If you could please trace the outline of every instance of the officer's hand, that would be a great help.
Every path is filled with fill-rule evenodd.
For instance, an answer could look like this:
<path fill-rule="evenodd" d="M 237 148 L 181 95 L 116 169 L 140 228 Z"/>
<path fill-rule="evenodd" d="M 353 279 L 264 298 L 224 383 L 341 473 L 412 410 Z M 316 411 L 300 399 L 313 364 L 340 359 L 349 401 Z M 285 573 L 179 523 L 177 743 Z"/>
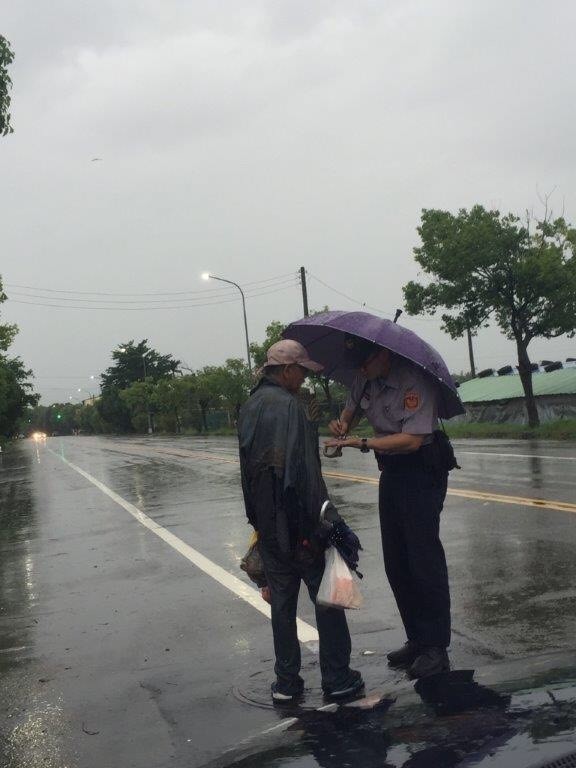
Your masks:
<path fill-rule="evenodd" d="M 324 445 L 329 448 L 334 447 L 338 447 L 342 448 L 347 447 L 355 447 L 356 443 L 358 442 L 358 438 L 345 438 L 347 439 L 339 438 L 330 438 L 324 441 Z"/>
<path fill-rule="evenodd" d="M 335 419 L 329 423 L 328 427 L 331 433 L 335 437 L 341 437 L 347 434 L 349 426 L 347 422 L 339 419 Z"/>

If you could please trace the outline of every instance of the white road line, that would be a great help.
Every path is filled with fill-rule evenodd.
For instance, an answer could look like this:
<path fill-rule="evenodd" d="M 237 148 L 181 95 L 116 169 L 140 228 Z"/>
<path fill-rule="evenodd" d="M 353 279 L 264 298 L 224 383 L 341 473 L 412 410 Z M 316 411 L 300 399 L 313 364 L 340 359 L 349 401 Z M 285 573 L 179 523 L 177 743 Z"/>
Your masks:
<path fill-rule="evenodd" d="M 106 495 L 127 511 L 139 522 L 208 575 L 270 619 L 270 607 L 262 598 L 259 592 L 213 562 L 157 523 L 134 506 L 87 472 L 51 449 L 47 450 L 94 485 Z M 297 620 L 298 636 L 302 643 L 318 642 L 318 633 L 315 628 L 298 618 Z"/>
<path fill-rule="evenodd" d="M 489 452 L 485 451 L 483 452 L 463 451 L 459 450 L 457 446 L 455 446 L 456 453 L 459 455 L 474 455 L 478 456 L 519 458 L 530 459 L 534 458 L 539 459 L 557 460 L 564 461 L 576 461 L 576 457 L 570 457 L 549 455 L 543 456 L 544 455 L 523 454 L 501 453 Z"/>

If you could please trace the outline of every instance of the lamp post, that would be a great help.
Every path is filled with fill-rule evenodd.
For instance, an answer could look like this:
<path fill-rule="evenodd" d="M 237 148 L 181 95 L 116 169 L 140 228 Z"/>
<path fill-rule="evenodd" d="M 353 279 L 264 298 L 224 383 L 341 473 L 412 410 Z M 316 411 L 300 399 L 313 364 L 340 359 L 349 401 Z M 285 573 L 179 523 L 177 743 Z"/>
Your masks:
<path fill-rule="evenodd" d="M 154 431 L 150 409 L 148 402 L 147 403 L 147 407 L 148 429 L 148 434 L 153 434 Z M 146 377 L 146 356 L 153 350 L 148 350 L 147 352 L 142 355 L 143 366 L 144 380 L 145 383 Z"/>
<path fill-rule="evenodd" d="M 243 316 L 245 333 L 246 349 L 246 353 L 249 371 L 252 373 L 252 367 L 250 355 L 248 330 L 245 300 L 245 295 L 240 285 L 233 281 L 223 278 L 215 276 L 207 272 L 202 274 L 202 279 L 207 280 L 212 279 L 230 284 L 236 287 L 240 292 L 242 298 Z"/>
<path fill-rule="evenodd" d="M 96 376 L 94 375 L 90 375 L 90 380 L 94 382 L 96 381 Z M 92 404 L 94 404 L 96 398 L 94 394 L 91 394 Z"/>

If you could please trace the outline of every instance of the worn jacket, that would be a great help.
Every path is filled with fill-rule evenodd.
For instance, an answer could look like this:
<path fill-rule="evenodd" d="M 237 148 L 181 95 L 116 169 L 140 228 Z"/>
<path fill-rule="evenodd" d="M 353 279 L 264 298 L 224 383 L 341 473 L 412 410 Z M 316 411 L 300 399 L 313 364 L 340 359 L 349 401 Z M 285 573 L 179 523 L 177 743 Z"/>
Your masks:
<path fill-rule="evenodd" d="M 321 470 L 316 430 L 308 419 L 305 409 L 299 399 L 265 376 L 255 388 L 241 410 L 238 427 L 242 487 L 248 520 L 259 533 L 260 542 L 268 547 L 286 554 L 294 553 L 297 544 L 311 536 L 318 524 L 321 505 L 328 497 Z"/>

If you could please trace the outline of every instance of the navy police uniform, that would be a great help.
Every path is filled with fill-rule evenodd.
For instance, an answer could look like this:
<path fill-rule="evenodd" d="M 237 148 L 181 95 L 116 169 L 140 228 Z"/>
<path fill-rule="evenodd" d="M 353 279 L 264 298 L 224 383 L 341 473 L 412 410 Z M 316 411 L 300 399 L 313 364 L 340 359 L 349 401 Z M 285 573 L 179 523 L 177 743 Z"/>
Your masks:
<path fill-rule="evenodd" d="M 419 451 L 406 454 L 376 454 L 381 475 L 379 489 L 379 508 L 385 569 L 399 609 L 408 640 L 419 647 L 447 648 L 450 643 L 450 599 L 446 558 L 439 534 L 440 515 L 447 490 L 448 469 L 434 460 L 435 431 L 438 427 L 436 385 L 415 366 L 399 357 L 393 356 L 387 377 L 369 381 L 358 375 L 352 387 L 345 409 L 362 413 L 374 429 L 375 437 L 401 433 L 425 436 Z"/>

